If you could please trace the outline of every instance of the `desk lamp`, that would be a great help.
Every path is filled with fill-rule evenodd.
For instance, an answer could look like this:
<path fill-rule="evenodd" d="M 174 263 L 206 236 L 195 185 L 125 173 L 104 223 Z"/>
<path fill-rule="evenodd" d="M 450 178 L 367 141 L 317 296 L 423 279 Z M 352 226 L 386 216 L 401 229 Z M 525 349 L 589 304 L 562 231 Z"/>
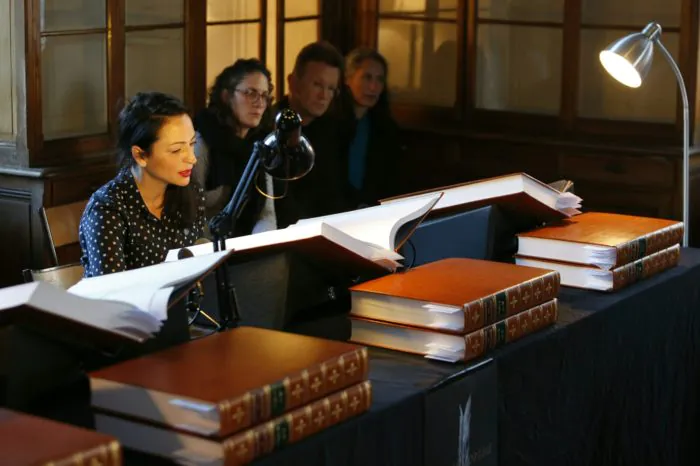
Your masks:
<path fill-rule="evenodd" d="M 688 110 L 689 106 L 687 92 L 679 67 L 660 39 L 662 28 L 657 22 L 651 22 L 640 32 L 631 34 L 617 40 L 606 47 L 599 55 L 601 64 L 610 75 L 621 83 L 629 87 L 636 88 L 640 86 L 647 75 L 651 66 L 655 45 L 659 49 L 673 70 L 680 88 L 683 106 L 683 214 L 684 232 L 682 246 L 688 247 L 689 225 L 689 117 Z"/>

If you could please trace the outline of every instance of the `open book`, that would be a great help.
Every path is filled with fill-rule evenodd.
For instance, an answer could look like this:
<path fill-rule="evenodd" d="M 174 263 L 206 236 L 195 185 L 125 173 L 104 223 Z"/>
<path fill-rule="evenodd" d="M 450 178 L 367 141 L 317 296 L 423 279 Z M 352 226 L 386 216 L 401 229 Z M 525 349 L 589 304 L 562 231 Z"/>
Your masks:
<path fill-rule="evenodd" d="M 141 342 L 151 337 L 160 330 L 163 321 L 167 319 L 167 311 L 169 304 L 183 287 L 187 288 L 212 270 L 232 252 L 224 251 L 212 255 L 169 263 L 163 263 L 137 269 L 84 279 L 66 291 L 46 282 L 33 282 L 0 289 L 0 324 L 23 323 L 40 327 L 58 327 L 64 323 L 74 327 L 89 327 L 117 336 Z"/>
<path fill-rule="evenodd" d="M 344 260 L 354 260 L 360 266 L 365 262 L 370 262 L 385 270 L 394 271 L 402 265 L 398 262 L 404 258 L 396 251 L 410 235 L 440 199 L 443 193 L 435 193 L 423 196 L 419 196 L 388 206 L 376 206 L 333 215 L 302 220 L 284 229 L 269 231 L 246 236 L 226 239 L 226 248 L 236 250 L 236 254 L 242 255 L 265 251 L 296 249 L 304 253 L 309 253 L 321 259 L 320 254 L 342 256 Z M 201 244 L 186 248 L 196 256 L 213 253 L 213 244 Z M 169 251 L 166 261 L 177 260 L 179 249 Z"/>
<path fill-rule="evenodd" d="M 382 204 L 388 205 L 425 195 L 431 192 L 443 192 L 443 196 L 432 209 L 432 213 L 437 213 L 461 210 L 465 211 L 492 204 L 500 206 L 514 215 L 531 218 L 541 222 L 571 217 L 580 213 L 581 198 L 569 192 L 562 192 L 524 173 L 517 173 L 440 188 L 435 190 L 425 191 L 406 196 L 400 196 L 382 200 Z"/>

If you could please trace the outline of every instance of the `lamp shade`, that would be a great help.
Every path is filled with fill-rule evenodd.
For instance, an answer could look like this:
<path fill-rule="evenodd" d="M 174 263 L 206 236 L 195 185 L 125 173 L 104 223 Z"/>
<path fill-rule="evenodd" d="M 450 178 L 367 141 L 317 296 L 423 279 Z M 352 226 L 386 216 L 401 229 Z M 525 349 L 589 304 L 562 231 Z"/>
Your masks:
<path fill-rule="evenodd" d="M 310 172 L 315 163 L 315 152 L 309 141 L 302 133 L 301 117 L 291 109 L 287 108 L 281 110 L 276 117 L 274 131 L 264 138 L 260 147 L 261 153 L 261 164 L 262 170 L 257 173 L 255 184 L 257 191 L 266 197 L 275 199 L 283 197 L 287 194 L 287 182 L 301 178 Z"/>
<path fill-rule="evenodd" d="M 609 74 L 624 85 L 635 88 L 640 86 L 646 77 L 651 67 L 654 49 L 654 42 L 661 32 L 661 27 L 656 23 L 649 23 L 642 32 L 628 35 L 610 44 L 598 55 L 602 65 Z"/>

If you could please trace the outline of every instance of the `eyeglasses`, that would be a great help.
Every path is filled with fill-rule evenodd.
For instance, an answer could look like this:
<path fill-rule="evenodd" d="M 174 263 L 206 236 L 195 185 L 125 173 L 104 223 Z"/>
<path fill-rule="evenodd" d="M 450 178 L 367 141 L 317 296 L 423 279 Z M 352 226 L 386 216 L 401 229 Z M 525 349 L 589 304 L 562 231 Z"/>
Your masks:
<path fill-rule="evenodd" d="M 255 104 L 262 101 L 266 105 L 270 105 L 273 99 L 269 92 L 262 92 L 262 93 L 255 89 L 248 88 L 246 89 L 235 89 L 235 93 L 236 92 L 243 94 L 249 103 Z"/>

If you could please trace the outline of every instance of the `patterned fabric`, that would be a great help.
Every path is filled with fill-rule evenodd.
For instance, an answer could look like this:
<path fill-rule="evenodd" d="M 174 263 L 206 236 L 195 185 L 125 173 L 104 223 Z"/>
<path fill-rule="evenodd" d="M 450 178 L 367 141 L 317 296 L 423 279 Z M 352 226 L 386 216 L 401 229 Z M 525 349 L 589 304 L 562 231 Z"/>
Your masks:
<path fill-rule="evenodd" d="M 198 215 L 193 225 L 181 226 L 181 212 L 169 216 L 164 212 L 159 220 L 150 212 L 143 200 L 130 170 L 122 170 L 115 178 L 99 189 L 92 195 L 82 216 L 79 228 L 79 239 L 82 250 L 81 262 L 84 267 L 84 276 L 89 277 L 147 266 L 163 262 L 169 250 L 189 246 L 202 236 L 205 222 L 203 192 L 199 188 Z"/>

